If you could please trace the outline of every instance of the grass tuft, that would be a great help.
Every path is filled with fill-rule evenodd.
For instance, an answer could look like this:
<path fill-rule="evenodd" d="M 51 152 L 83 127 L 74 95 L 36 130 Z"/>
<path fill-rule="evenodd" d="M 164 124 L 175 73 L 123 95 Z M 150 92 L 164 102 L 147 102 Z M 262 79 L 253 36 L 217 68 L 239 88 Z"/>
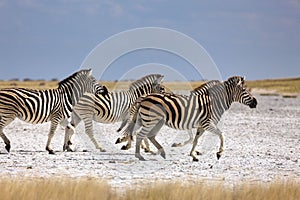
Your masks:
<path fill-rule="evenodd" d="M 286 181 L 270 183 L 247 183 L 234 186 L 228 186 L 223 183 L 208 184 L 200 181 L 195 183 L 171 182 L 135 185 L 128 188 L 122 188 L 122 191 L 111 187 L 107 182 L 100 179 L 92 178 L 42 178 L 2 178 L 0 181 L 0 194 L 1 200 L 20 199 L 30 199 L 34 200 L 53 199 L 67 200 L 72 199 L 96 199 L 113 200 L 124 199 L 128 200 L 135 199 L 153 200 L 157 199 L 166 200 L 180 200 L 185 199 L 196 200 L 200 199 L 215 200 L 232 200 L 236 199 L 251 200 L 270 200 L 283 199 L 290 200 L 299 199 L 300 195 L 300 186 L 299 182 L 293 181 Z"/>
<path fill-rule="evenodd" d="M 298 199 L 300 194 L 300 187 L 299 183 L 293 182 L 280 182 L 278 183 L 270 183 L 266 184 L 260 183 L 256 185 L 252 184 L 244 184 L 236 186 L 233 188 L 228 186 L 220 185 L 222 184 L 209 185 L 202 183 L 193 184 L 188 185 L 180 183 L 168 183 L 156 184 L 149 187 L 138 190 L 134 189 L 127 191 L 125 198 L 126 200 L 135 199 L 159 199 L 166 200 L 170 199 L 175 200 L 189 199 L 194 200 L 200 199 L 213 200 L 232 200 L 236 199 L 251 200 L 269 200 L 284 199 L 289 200 Z"/>
<path fill-rule="evenodd" d="M 89 199 L 114 199 L 113 194 L 109 185 L 104 181 L 93 179 L 83 178 L 79 179 L 63 178 L 49 178 L 51 179 L 44 178 L 10 179 L 6 178 L 0 180 L 0 189 L 1 199 L 3 200 L 18 199 L 22 200 L 23 199 L 40 200 L 45 199 L 54 199 L 67 200 L 72 199 L 76 200 Z"/>

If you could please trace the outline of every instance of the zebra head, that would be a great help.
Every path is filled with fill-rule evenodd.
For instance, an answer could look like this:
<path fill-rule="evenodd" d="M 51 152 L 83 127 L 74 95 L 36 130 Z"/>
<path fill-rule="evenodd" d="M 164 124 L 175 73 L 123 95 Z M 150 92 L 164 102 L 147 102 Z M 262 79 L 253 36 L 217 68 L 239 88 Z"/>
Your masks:
<path fill-rule="evenodd" d="M 233 76 L 235 77 L 231 77 L 226 81 L 231 85 L 232 85 L 231 89 L 234 91 L 233 94 L 233 101 L 234 101 L 247 105 L 251 108 L 256 108 L 257 104 L 257 101 L 250 92 L 246 89 L 245 84 L 245 78 L 240 76 Z"/>
<path fill-rule="evenodd" d="M 105 96 L 106 95 L 108 94 L 108 90 L 107 90 L 106 86 L 104 86 L 97 81 L 93 75 L 92 77 L 92 70 L 90 69 L 86 69 L 88 70 L 82 70 L 78 72 L 79 74 L 79 76 L 82 82 L 83 87 L 82 88 L 84 92 L 96 94 Z"/>
<path fill-rule="evenodd" d="M 165 93 L 166 91 L 166 87 L 165 86 L 161 84 L 158 84 L 154 86 L 151 93 Z"/>
<path fill-rule="evenodd" d="M 64 94 L 68 94 L 69 98 L 71 98 L 73 103 L 72 104 L 76 103 L 83 95 L 85 93 L 91 93 L 96 94 L 107 95 L 108 91 L 106 87 L 98 83 L 98 82 L 92 75 L 92 70 L 90 69 L 84 69 L 86 70 L 81 70 L 77 72 L 76 72 L 67 78 L 59 82 L 58 87 Z"/>
<path fill-rule="evenodd" d="M 151 74 L 146 76 L 145 76 L 136 81 L 131 84 L 129 90 L 134 91 L 134 92 L 139 95 L 136 97 L 141 96 L 147 94 L 158 92 L 160 92 L 164 89 L 162 85 L 160 85 L 161 82 L 164 77 L 163 75 L 159 74 Z"/>

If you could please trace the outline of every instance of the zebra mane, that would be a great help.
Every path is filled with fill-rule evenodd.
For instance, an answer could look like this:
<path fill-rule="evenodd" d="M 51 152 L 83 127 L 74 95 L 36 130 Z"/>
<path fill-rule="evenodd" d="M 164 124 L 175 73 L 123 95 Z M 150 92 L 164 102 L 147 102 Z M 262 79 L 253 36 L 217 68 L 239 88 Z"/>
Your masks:
<path fill-rule="evenodd" d="M 227 79 L 229 80 L 225 81 L 229 84 L 236 84 L 236 85 L 240 84 L 244 85 L 245 79 L 245 77 L 239 76 L 233 76 Z"/>
<path fill-rule="evenodd" d="M 213 88 L 222 84 L 222 82 L 217 80 L 210 80 L 212 81 L 208 81 L 191 91 L 191 94 L 194 95 L 199 95 L 208 94 L 209 90 L 211 90 Z"/>
<path fill-rule="evenodd" d="M 191 91 L 191 94 L 196 95 L 202 95 L 210 93 L 214 93 L 217 87 L 219 88 L 216 90 L 220 90 L 225 89 L 225 85 L 237 85 L 242 84 L 243 86 L 245 78 L 241 76 L 234 76 L 227 79 L 227 80 L 223 82 L 216 80 L 209 81 L 205 83 Z"/>
<path fill-rule="evenodd" d="M 70 82 L 68 81 L 72 80 L 77 77 L 85 74 L 88 75 L 92 74 L 91 73 L 91 69 L 83 69 L 85 70 L 81 70 L 74 73 L 68 77 L 64 79 L 58 83 L 58 87 L 60 87 L 64 85 L 64 84 Z"/>
<path fill-rule="evenodd" d="M 132 90 L 136 90 L 141 88 L 145 86 L 151 84 L 149 85 L 159 84 L 162 80 L 164 76 L 160 74 L 150 74 L 152 75 L 148 75 L 141 78 L 130 84 L 129 89 Z"/>

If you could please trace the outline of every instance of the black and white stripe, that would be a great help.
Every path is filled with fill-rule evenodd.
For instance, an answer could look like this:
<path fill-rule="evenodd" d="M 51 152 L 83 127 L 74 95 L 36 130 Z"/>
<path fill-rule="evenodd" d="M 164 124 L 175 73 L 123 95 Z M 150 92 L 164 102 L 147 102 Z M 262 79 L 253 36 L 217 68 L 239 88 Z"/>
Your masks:
<path fill-rule="evenodd" d="M 74 104 L 75 105 L 85 92 L 95 93 L 104 95 L 107 94 L 107 89 L 103 86 L 98 84 L 97 80 L 91 75 L 91 70 L 82 70 L 77 72 L 65 79 L 59 82 L 57 89 L 41 90 L 37 90 L 21 88 L 0 89 L 0 135 L 6 145 L 5 147 L 8 152 L 10 151 L 10 140 L 4 135 L 3 129 L 16 118 L 18 118 L 26 122 L 32 123 L 34 124 L 47 122 L 51 121 L 51 125 L 46 146 L 46 150 L 51 154 L 55 153 L 50 146 L 51 140 L 59 122 L 66 119 L 69 121 Z M 71 127 L 69 123 L 67 127 Z"/>
<path fill-rule="evenodd" d="M 223 151 L 224 140 L 221 131 L 216 127 L 223 113 L 227 110 L 233 102 L 239 102 L 249 106 L 251 108 L 255 108 L 257 104 L 256 99 L 244 88 L 244 77 L 234 76 L 223 82 L 215 81 L 210 81 L 192 91 L 189 96 L 170 94 L 158 94 L 160 93 L 151 94 L 136 101 L 131 110 L 131 114 L 129 124 L 125 130 L 125 134 L 132 135 L 135 130 L 141 128 L 141 130 L 137 133 L 136 150 L 135 156 L 141 160 L 144 160 L 140 153 L 140 143 L 144 138 L 148 138 L 156 147 L 160 155 L 165 158 L 165 152 L 162 146 L 156 141 L 155 136 L 164 124 L 172 128 L 182 130 L 190 130 L 196 127 L 197 131 L 193 144 L 193 147 L 190 153 L 194 161 L 198 161 L 194 154 L 194 150 L 197 144 L 198 138 L 202 135 L 204 131 L 209 131 L 219 136 L 220 140 L 220 147 L 217 156 L 219 159 Z"/>
<path fill-rule="evenodd" d="M 140 79 L 136 81 L 131 84 L 129 90 L 125 91 L 113 92 L 106 96 L 99 95 L 87 94 L 83 96 L 78 103 L 74 108 L 74 112 L 72 114 L 72 119 L 71 124 L 76 127 L 82 119 L 85 125 L 85 131 L 97 149 L 101 151 L 105 151 L 97 142 L 93 135 L 93 120 L 100 123 L 113 123 L 117 122 L 122 121 L 121 127 L 118 129 L 121 130 L 124 125 L 129 117 L 129 111 L 130 107 L 138 97 L 147 94 L 154 92 L 159 92 L 162 88 L 160 84 L 163 78 L 163 76 L 159 74 L 151 74 Z M 71 146 L 71 138 L 75 131 L 71 129 L 66 129 L 65 135 L 64 150 L 72 151 Z"/>

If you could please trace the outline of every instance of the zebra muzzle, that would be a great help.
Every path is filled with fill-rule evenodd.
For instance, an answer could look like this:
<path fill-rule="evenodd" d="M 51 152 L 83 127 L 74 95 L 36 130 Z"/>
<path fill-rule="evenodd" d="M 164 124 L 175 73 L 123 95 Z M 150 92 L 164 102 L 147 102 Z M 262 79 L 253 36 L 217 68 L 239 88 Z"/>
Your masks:
<path fill-rule="evenodd" d="M 257 104 L 257 101 L 254 97 L 249 105 L 250 108 L 256 108 Z"/>

